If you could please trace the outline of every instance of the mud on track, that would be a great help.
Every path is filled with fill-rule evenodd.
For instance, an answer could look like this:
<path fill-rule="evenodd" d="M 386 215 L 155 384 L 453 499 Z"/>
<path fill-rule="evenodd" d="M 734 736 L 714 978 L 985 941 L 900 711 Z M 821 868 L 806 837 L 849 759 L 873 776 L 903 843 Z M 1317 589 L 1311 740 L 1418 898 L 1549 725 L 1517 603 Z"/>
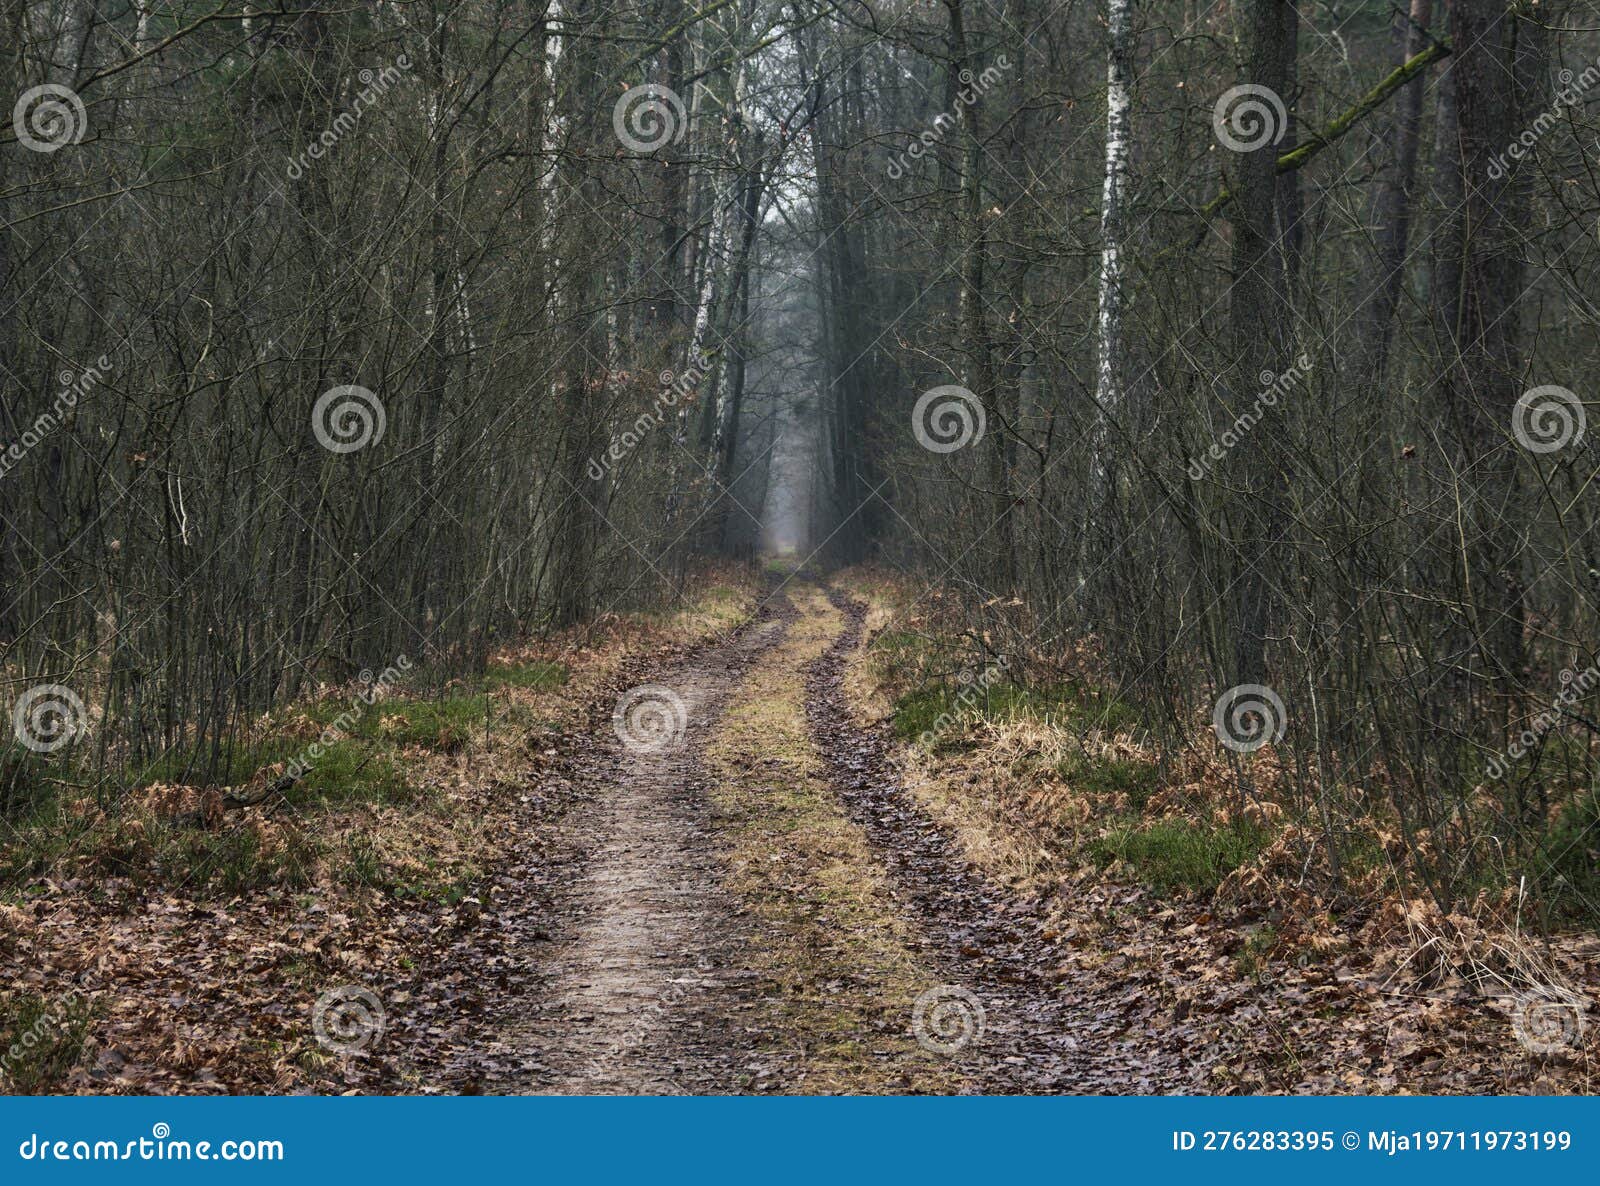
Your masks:
<path fill-rule="evenodd" d="M 887 867 L 897 897 L 912 916 L 924 950 L 918 953 L 951 984 L 976 994 L 984 1009 L 984 1037 L 953 1055 L 969 1078 L 969 1089 L 986 1094 L 1055 1093 L 1159 1093 L 1199 1089 L 1184 1074 L 1184 1061 L 1172 1052 L 1160 1053 L 1149 1035 L 1130 1028 L 1117 1006 L 1086 973 L 1060 980 L 1054 972 L 1062 961 L 1041 919 L 971 868 L 954 844 L 902 788 L 892 757 L 893 742 L 884 728 L 861 728 L 849 709 L 843 686 L 844 669 L 861 644 L 866 607 L 829 588 L 825 592 L 847 621 L 845 632 L 806 673 L 808 715 L 814 741 L 849 817 L 863 830 Z"/>
<path fill-rule="evenodd" d="M 435 1089 L 516 1093 L 733 1093 L 757 1090 L 952 1090 L 988 1093 L 1088 1093 L 1190 1091 L 1179 1051 L 1165 1052 L 1086 971 L 1061 979 L 1058 944 L 1030 908 L 977 874 L 899 783 L 886 733 L 861 726 L 847 706 L 841 677 L 861 644 L 864 608 L 825 588 L 841 618 L 817 642 L 827 648 L 800 672 L 793 689 L 794 730 L 816 752 L 816 792 L 844 826 L 861 835 L 857 883 L 886 878 L 881 900 L 921 985 L 947 984 L 975 993 L 985 1012 L 982 1038 L 947 1055 L 930 1055 L 909 1042 L 910 1014 L 896 999 L 854 1001 L 848 987 L 872 982 L 859 943 L 833 942 L 833 930 L 804 938 L 803 982 L 778 987 L 771 959 L 798 932 L 765 930 L 750 902 L 728 886 L 729 817 L 719 816 L 708 745 L 734 698 L 754 696 L 750 669 L 765 658 L 763 681 L 802 611 L 780 595 L 731 638 L 649 675 L 682 698 L 688 722 L 682 745 L 651 752 L 630 751 L 602 722 L 568 766 L 560 810 L 527 820 L 517 859 L 496 875 L 492 929 L 459 937 L 455 949 L 489 1015 L 451 1036 L 451 1054 L 430 1083 Z M 872 1073 L 814 1077 L 816 1036 L 783 1032 L 781 1007 L 793 994 L 840 1002 L 825 1040 L 865 1051 Z M 799 894 L 796 917 L 814 919 L 817 886 L 783 845 L 750 858 L 786 874 L 776 879 L 779 895 Z M 772 775 L 759 730 L 747 741 L 760 784 Z"/>
<path fill-rule="evenodd" d="M 734 903 L 720 887 L 701 752 L 725 704 L 751 663 L 781 638 L 788 624 L 782 612 L 765 611 L 732 638 L 655 677 L 682 698 L 688 722 L 682 745 L 635 753 L 604 726 L 572 774 L 574 805 L 555 822 L 553 842 L 506 873 L 499 968 L 486 970 L 505 984 L 499 1030 L 479 1051 L 465 1051 L 452 1088 L 507 1093 L 724 1093 L 737 1090 L 745 1042 L 726 1017 L 748 990 Z"/>

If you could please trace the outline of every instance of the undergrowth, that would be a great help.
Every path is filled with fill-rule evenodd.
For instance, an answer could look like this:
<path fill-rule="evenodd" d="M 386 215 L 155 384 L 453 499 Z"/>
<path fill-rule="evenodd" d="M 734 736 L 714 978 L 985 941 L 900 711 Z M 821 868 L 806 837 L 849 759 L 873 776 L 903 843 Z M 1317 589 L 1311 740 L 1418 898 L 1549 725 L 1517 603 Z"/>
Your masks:
<path fill-rule="evenodd" d="M 1541 740 L 1540 769 L 1568 776 L 1548 808 L 1532 801 L 1513 819 L 1498 803 L 1506 796 L 1484 783 L 1482 753 L 1462 764 L 1473 784 L 1452 793 L 1433 787 L 1436 822 L 1403 819 L 1402 808 L 1419 813 L 1390 776 L 1320 787 L 1321 767 L 1300 765 L 1288 744 L 1241 755 L 1224 752 L 1204 719 L 1184 733 L 1162 714 L 1157 732 L 1141 707 L 1109 688 L 1090 642 L 1055 645 L 1049 654 L 1028 653 L 1028 630 L 1005 628 L 1006 606 L 963 607 L 956 598 L 909 592 L 887 576 L 858 572 L 855 586 L 870 593 L 880 625 L 866 653 L 870 685 L 887 697 L 891 727 L 933 770 L 954 769 L 971 794 L 1002 798 L 1062 851 L 1130 877 L 1164 895 L 1213 893 L 1239 871 L 1255 892 L 1286 899 L 1305 886 L 1340 904 L 1380 898 L 1405 882 L 1409 892 L 1436 896 L 1443 912 L 1471 905 L 1549 924 L 1591 926 L 1600 920 L 1600 790 L 1594 790 L 1588 742 L 1552 735 Z M 1509 767 L 1500 787 L 1530 773 L 1530 757 Z M 979 679 L 1003 655 L 1007 661 L 999 681 Z M 1272 848 L 1285 835 L 1291 852 Z M 1239 815 L 1245 787 L 1249 810 Z"/>
<path fill-rule="evenodd" d="M 29 990 L 0 991 L 0 1091 L 10 1094 L 32 1095 L 54 1090 L 82 1058 L 94 1012 L 88 1001 L 73 995 L 46 995 Z"/>
<path fill-rule="evenodd" d="M 1161 893 L 1179 891 L 1204 894 L 1214 892 L 1227 875 L 1257 857 L 1269 837 L 1264 829 L 1241 821 L 1219 822 L 1169 818 L 1151 822 L 1131 821 L 1115 825 L 1089 845 L 1089 851 L 1101 864 L 1124 863 L 1139 879 Z"/>
<path fill-rule="evenodd" d="M 85 877 L 93 894 L 106 892 L 101 883 L 179 891 L 202 897 L 230 897 L 268 891 L 300 891 L 329 880 L 395 897 L 454 903 L 481 872 L 468 860 L 438 858 L 427 846 L 456 826 L 445 799 L 419 772 L 539 728 L 553 728 L 558 696 L 574 675 L 546 641 L 505 651 L 476 675 L 455 675 L 421 664 L 392 683 L 366 681 L 282 706 L 222 739 L 166 747 L 159 755 L 100 767 L 106 758 L 79 744 L 46 756 L 13 744 L 0 748 L 0 900 L 23 900 L 66 878 Z M 720 570 L 694 578 L 676 607 L 616 617 L 621 635 L 600 645 L 647 650 L 662 638 L 712 636 L 745 620 L 755 597 L 749 574 Z M 272 787 L 252 808 L 226 807 L 224 792 L 246 800 Z M 395 830 L 386 823 L 390 816 L 428 823 L 428 827 Z M 291 770 L 299 776 L 285 788 L 275 784 Z M 458 847 L 471 852 L 475 841 L 466 835 Z"/>

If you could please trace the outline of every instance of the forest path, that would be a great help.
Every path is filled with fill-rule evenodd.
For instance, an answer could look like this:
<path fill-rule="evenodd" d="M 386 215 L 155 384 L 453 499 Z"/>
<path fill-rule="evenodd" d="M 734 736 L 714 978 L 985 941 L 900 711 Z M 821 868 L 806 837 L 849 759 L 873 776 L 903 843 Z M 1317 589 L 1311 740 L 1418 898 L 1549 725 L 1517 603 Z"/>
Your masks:
<path fill-rule="evenodd" d="M 727 1091 L 737 1071 L 723 1030 L 706 1022 L 701 1010 L 713 1002 L 724 1010 L 739 993 L 733 904 L 715 879 L 702 754 L 707 735 L 751 660 L 774 645 L 787 626 L 783 616 L 765 613 L 730 639 L 688 660 L 660 684 L 644 685 L 623 698 L 632 707 L 613 729 L 604 730 L 596 757 L 577 775 L 584 799 L 561 824 L 560 863 L 529 878 L 553 890 L 548 906 L 536 902 L 520 921 L 525 949 L 539 952 L 540 985 L 519 1002 L 516 1019 L 497 1040 L 488 1062 L 511 1070 L 483 1084 L 490 1090 L 524 1093 L 667 1094 Z"/>
<path fill-rule="evenodd" d="M 996 1093 L 1159 1091 L 1178 1086 L 1177 1067 L 1159 1067 L 1136 1038 L 1108 1039 L 1127 1027 L 1094 1006 L 1094 987 L 1054 977 L 1055 940 L 1015 903 L 972 871 L 897 782 L 888 738 L 859 724 L 846 704 L 841 677 L 862 646 L 862 607 L 821 585 L 792 583 L 750 627 L 622 697 L 684 709 L 682 743 L 657 749 L 607 738 L 578 780 L 586 796 L 562 822 L 564 858 L 535 878 L 551 892 L 520 923 L 538 972 L 516 1003 L 486 1062 L 504 1069 L 482 1084 L 495 1091 L 579 1093 L 887 1092 Z"/>
<path fill-rule="evenodd" d="M 825 596 L 844 619 L 844 627 L 827 652 L 806 669 L 808 721 L 832 785 L 850 820 L 864 833 L 876 858 L 884 863 L 897 905 L 915 922 L 919 957 L 943 979 L 929 999 L 925 1041 L 941 1042 L 940 1021 L 956 1032 L 960 1048 L 949 1053 L 966 1076 L 968 1090 L 991 1094 L 1083 1093 L 1140 1094 L 1200 1090 L 1195 1066 L 1170 1049 L 1163 1050 L 1128 1017 L 1117 984 L 1064 966 L 1064 940 L 1027 904 L 986 879 L 901 784 L 894 757 L 896 743 L 885 726 L 864 726 L 849 706 L 843 677 L 864 641 L 866 606 L 829 587 Z"/>

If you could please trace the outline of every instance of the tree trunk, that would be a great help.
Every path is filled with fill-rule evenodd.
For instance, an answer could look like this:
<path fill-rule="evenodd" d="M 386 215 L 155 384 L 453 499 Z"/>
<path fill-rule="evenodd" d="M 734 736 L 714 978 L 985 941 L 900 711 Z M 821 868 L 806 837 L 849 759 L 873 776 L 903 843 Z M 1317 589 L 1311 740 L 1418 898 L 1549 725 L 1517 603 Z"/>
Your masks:
<path fill-rule="evenodd" d="M 1236 198 L 1231 215 L 1233 234 L 1230 322 L 1237 363 L 1228 385 L 1230 418 L 1243 412 L 1260 386 L 1259 375 L 1283 373 L 1289 354 L 1287 328 L 1291 319 L 1276 221 L 1278 144 L 1285 127 L 1269 113 L 1264 134 L 1253 138 L 1233 159 Z M 1275 562 L 1282 515 L 1280 477 L 1269 469 L 1277 461 L 1269 448 L 1271 416 L 1229 454 L 1236 486 L 1242 493 L 1232 507 L 1232 567 L 1234 651 L 1232 677 L 1235 683 L 1265 683 L 1267 638 L 1274 613 L 1272 587 L 1263 570 Z M 1284 12 L 1289 0 L 1243 0 L 1235 9 L 1241 28 L 1245 85 L 1265 89 L 1266 98 L 1286 105 L 1289 57 L 1287 39 L 1293 26 Z"/>
<path fill-rule="evenodd" d="M 1133 0 L 1108 0 L 1107 110 L 1104 177 L 1101 216 L 1102 245 L 1098 305 L 1098 339 L 1095 426 L 1093 441 L 1094 496 L 1091 514 L 1102 520 L 1111 519 L 1115 477 L 1111 427 L 1120 413 L 1124 392 L 1123 340 L 1125 195 L 1132 146 Z"/>

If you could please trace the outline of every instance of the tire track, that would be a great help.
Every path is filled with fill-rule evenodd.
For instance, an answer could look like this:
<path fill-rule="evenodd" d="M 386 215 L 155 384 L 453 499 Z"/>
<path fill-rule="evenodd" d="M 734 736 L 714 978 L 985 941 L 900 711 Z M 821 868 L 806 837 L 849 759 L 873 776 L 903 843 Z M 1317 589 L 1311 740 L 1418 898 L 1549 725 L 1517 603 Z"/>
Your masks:
<path fill-rule="evenodd" d="M 807 712 L 813 736 L 848 815 L 863 830 L 887 867 L 892 881 L 929 949 L 924 956 L 948 978 L 948 987 L 970 992 L 982 1006 L 982 1037 L 951 1052 L 980 1093 L 1147 1093 L 1193 1089 L 1174 1059 L 1157 1053 L 1154 1042 L 1129 1033 L 1117 1010 L 1096 1004 L 1096 986 L 1084 975 L 1058 980 L 1055 970 L 1063 961 L 1040 919 L 985 879 L 900 784 L 887 729 L 861 730 L 850 712 L 842 677 L 863 636 L 865 606 L 828 587 L 827 597 L 846 618 L 845 633 L 807 670 Z M 970 1008 L 956 995 L 942 1018 L 953 1031 L 974 1024 Z"/>
<path fill-rule="evenodd" d="M 534 906 L 512 923 L 526 950 L 542 946 L 537 986 L 518 1000 L 512 1019 L 483 1057 L 486 1090 L 522 1093 L 625 1094 L 725 1093 L 734 1090 L 750 1041 L 727 1017 L 748 990 L 737 911 L 715 875 L 714 838 L 702 749 L 731 695 L 756 657 L 778 643 L 788 626 L 785 617 L 764 609 L 754 622 L 722 644 L 657 679 L 682 700 L 686 728 L 681 745 L 627 748 L 606 728 L 596 754 L 575 774 L 581 804 L 561 822 L 560 859 L 539 858 L 526 881 L 541 886 L 545 909 Z"/>

